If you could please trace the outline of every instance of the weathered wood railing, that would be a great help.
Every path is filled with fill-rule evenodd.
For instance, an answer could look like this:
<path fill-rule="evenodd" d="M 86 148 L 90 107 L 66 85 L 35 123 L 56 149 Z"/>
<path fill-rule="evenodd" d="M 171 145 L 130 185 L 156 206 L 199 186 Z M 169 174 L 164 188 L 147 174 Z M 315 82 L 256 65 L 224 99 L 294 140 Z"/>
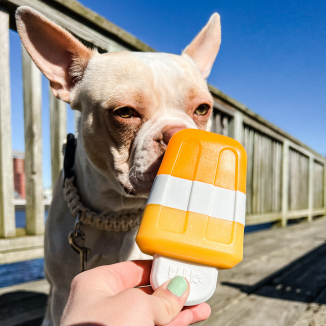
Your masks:
<path fill-rule="evenodd" d="M 311 221 L 314 216 L 325 214 L 325 159 L 320 155 L 283 131 L 255 114 L 244 106 L 210 85 L 210 90 L 215 100 L 212 131 L 235 138 L 243 144 L 248 154 L 247 213 L 246 223 L 249 225 L 270 222 L 279 222 L 285 227 L 288 219 L 305 218 Z M 111 52 L 123 50 L 140 51 L 154 51 L 154 50 L 100 16 L 73 0 L 0 0 L 0 172 L 0 238 L 12 238 L 16 236 L 14 203 L 13 202 L 13 181 L 11 135 L 10 100 L 9 29 L 15 29 L 14 13 L 18 6 L 27 5 L 39 11 L 53 21 L 64 27 L 87 44 L 98 47 L 99 52 Z M 24 49 L 22 48 L 24 97 L 26 198 L 26 235 L 43 235 L 44 227 L 44 209 L 42 179 L 41 74 Z M 62 165 L 62 146 L 66 133 L 66 105 L 50 94 L 51 161 L 52 183 L 56 180 Z M 11 245 L 5 244 L 6 250 L 24 248 L 24 241 L 20 239 L 19 245 L 11 239 Z M 36 254 L 25 255 L 25 259 L 35 258 L 40 252 L 39 247 Z M 12 261 L 14 259 L 1 259 L 0 251 L 0 263 Z M 39 237 L 35 240 L 35 246 L 39 246 Z M 0 239 L 0 247 L 5 243 Z M 28 243 L 32 241 L 29 236 Z"/>
<path fill-rule="evenodd" d="M 325 197 L 326 191 L 325 158 L 269 122 L 258 116 L 241 104 L 222 93 L 218 90 L 210 86 L 211 91 L 216 101 L 212 131 L 233 137 L 242 143 L 246 150 L 248 158 L 247 183 L 246 225 L 258 224 L 272 222 L 280 222 L 282 226 L 286 226 L 288 220 L 294 219 L 305 218 L 310 221 L 316 216 L 325 215 Z"/>

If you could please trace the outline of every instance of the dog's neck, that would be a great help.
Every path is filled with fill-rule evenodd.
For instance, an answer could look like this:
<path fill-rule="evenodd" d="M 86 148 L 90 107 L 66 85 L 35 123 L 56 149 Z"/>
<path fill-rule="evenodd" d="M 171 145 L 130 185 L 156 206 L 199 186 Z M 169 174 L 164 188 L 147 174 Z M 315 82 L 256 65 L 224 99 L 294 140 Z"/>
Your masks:
<path fill-rule="evenodd" d="M 146 203 L 146 198 L 139 198 L 132 196 L 126 196 L 111 171 L 109 170 L 103 173 L 96 168 L 90 161 L 85 152 L 81 136 L 77 140 L 77 147 L 75 157 L 75 186 L 77 187 L 80 199 L 84 206 L 95 212 L 103 214 L 108 214 L 112 212 L 123 214 L 136 211 L 140 208 L 144 208 Z"/>

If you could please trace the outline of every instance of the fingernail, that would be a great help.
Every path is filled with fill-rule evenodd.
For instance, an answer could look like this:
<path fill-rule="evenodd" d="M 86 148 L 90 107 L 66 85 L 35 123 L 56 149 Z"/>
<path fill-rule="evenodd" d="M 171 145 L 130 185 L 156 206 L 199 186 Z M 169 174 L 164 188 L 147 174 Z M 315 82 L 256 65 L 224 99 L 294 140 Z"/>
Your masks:
<path fill-rule="evenodd" d="M 168 290 L 175 295 L 179 297 L 181 297 L 185 292 L 187 290 L 188 284 L 184 277 L 180 276 L 176 276 L 172 279 L 171 279 L 167 287 Z"/>

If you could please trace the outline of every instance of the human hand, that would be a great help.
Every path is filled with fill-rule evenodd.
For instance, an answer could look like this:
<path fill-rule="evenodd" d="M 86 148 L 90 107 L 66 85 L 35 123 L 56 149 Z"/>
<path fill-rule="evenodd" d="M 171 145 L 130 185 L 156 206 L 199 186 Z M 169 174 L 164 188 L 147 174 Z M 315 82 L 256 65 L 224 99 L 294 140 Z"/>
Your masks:
<path fill-rule="evenodd" d="M 189 283 L 183 277 L 178 276 L 165 283 L 154 292 L 150 286 L 150 272 L 152 263 L 151 259 L 143 261 L 131 261 L 105 266 L 101 266 L 77 275 L 72 281 L 70 294 L 61 321 L 61 326 L 82 325 L 133 326 L 151 326 L 155 325 L 186 326 L 207 319 L 211 311 L 208 304 L 204 303 L 191 307 L 186 307 L 182 310 L 190 291 Z M 139 289 L 135 286 L 144 286 Z"/>

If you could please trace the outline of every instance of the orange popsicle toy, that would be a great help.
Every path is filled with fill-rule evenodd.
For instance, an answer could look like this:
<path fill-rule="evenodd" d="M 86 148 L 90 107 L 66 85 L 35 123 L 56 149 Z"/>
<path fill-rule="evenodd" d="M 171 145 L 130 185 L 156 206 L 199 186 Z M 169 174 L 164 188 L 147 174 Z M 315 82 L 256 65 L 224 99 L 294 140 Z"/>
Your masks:
<path fill-rule="evenodd" d="M 205 131 L 190 129 L 184 129 L 173 136 L 170 141 L 150 194 L 139 230 L 136 239 L 138 245 L 142 252 L 154 256 L 151 279 L 152 287 L 156 288 L 176 275 L 182 275 L 188 279 L 191 289 L 186 305 L 193 305 L 207 300 L 215 291 L 218 269 L 226 269 L 231 268 L 241 261 L 243 256 L 243 239 L 245 219 L 246 185 L 246 153 L 242 145 L 234 139 Z"/>

